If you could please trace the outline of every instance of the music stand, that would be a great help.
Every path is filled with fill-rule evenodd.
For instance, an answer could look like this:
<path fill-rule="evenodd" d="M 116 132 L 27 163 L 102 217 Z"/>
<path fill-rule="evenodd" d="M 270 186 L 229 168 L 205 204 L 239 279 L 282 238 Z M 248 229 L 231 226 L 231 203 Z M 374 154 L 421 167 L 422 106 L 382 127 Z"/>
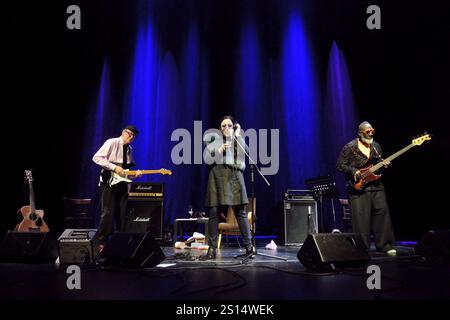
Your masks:
<path fill-rule="evenodd" d="M 333 198 L 337 196 L 336 183 L 332 180 L 330 176 L 320 176 L 314 178 L 306 179 L 305 183 L 308 187 L 316 201 L 319 201 L 320 211 L 320 225 L 321 229 L 320 232 L 324 232 L 324 228 L 323 224 L 324 220 L 323 213 L 323 198 L 330 198 L 333 202 Z M 333 227 L 335 227 L 335 218 L 334 205 L 332 201 L 333 217 Z"/>

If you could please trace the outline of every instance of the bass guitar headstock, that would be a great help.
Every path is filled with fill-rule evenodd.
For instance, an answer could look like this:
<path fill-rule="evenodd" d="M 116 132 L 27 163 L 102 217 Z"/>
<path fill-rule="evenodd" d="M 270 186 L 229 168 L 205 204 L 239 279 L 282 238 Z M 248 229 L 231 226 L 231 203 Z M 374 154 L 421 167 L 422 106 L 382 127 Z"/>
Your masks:
<path fill-rule="evenodd" d="M 412 144 L 416 146 L 418 146 L 424 143 L 425 141 L 430 140 L 431 140 L 431 135 L 426 133 L 423 134 L 423 135 L 416 138 L 412 140 Z"/>

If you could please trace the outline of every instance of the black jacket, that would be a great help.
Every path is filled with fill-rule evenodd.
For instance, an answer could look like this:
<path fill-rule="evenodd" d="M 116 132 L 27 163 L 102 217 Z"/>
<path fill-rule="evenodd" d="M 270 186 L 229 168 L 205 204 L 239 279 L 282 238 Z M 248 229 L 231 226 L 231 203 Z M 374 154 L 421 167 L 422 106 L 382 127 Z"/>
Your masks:
<path fill-rule="evenodd" d="M 348 182 L 353 181 L 353 178 L 357 170 L 369 166 L 370 164 L 374 165 L 379 162 L 383 161 L 382 155 L 382 151 L 380 145 L 374 141 L 371 145 L 371 150 L 369 159 L 359 150 L 358 145 L 358 137 L 345 145 L 340 153 L 339 158 L 336 165 L 337 170 L 345 174 Z M 378 180 L 368 184 L 365 189 L 368 190 L 378 190 L 384 188 L 380 180 Z"/>

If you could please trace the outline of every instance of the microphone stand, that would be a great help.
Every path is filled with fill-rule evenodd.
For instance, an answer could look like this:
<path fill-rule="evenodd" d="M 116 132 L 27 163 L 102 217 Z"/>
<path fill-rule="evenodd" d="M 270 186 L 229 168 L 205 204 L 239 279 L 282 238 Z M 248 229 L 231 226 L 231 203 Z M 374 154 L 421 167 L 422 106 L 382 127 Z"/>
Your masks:
<path fill-rule="evenodd" d="M 247 256 L 245 254 L 236 256 L 235 258 L 246 256 L 241 262 L 244 263 L 254 256 L 259 255 L 272 258 L 288 261 L 288 258 L 280 257 L 263 253 L 258 253 L 257 251 L 255 238 L 256 216 L 256 201 L 254 183 L 255 182 L 254 175 L 254 167 L 260 175 L 268 186 L 270 186 L 270 184 L 266 178 L 262 173 L 256 164 L 256 163 L 250 156 L 245 149 L 239 142 L 236 136 L 233 135 L 234 140 L 239 146 L 243 151 L 247 157 L 248 157 L 251 169 L 251 183 L 252 205 L 252 223 L 251 234 L 252 240 L 251 238 L 253 249 L 253 253 Z"/>

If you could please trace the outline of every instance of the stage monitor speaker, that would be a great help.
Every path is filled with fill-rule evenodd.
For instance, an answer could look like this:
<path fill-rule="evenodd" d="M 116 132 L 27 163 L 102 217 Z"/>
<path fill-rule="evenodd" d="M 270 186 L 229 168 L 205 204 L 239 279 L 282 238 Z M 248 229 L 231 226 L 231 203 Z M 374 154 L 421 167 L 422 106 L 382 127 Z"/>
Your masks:
<path fill-rule="evenodd" d="M 166 258 L 158 243 L 149 232 L 144 234 L 130 233 L 114 233 L 106 243 L 104 249 L 100 254 L 99 261 L 103 266 L 109 266 L 118 268 L 129 269 L 153 267 L 162 262 Z"/>
<path fill-rule="evenodd" d="M 415 248 L 415 252 L 423 257 L 428 260 L 433 261 L 443 260 L 448 261 L 450 260 L 450 230 L 430 230 L 421 237 L 420 241 L 416 244 Z"/>
<path fill-rule="evenodd" d="M 308 269 L 316 271 L 329 271 L 338 268 L 361 268 L 367 265 L 370 259 L 368 250 L 360 236 L 349 233 L 333 234 L 323 233 L 317 234 L 310 234 L 297 254 L 299 261 Z"/>
<path fill-rule="evenodd" d="M 58 244 L 56 239 L 51 233 L 31 232 L 24 232 L 8 231 L 0 245 L 0 261 L 5 262 L 34 263 L 54 263 L 58 256 Z"/>
<path fill-rule="evenodd" d="M 284 245 L 302 245 L 309 233 L 318 233 L 317 214 L 317 203 L 312 196 L 304 196 L 299 198 L 290 200 L 284 200 Z"/>
<path fill-rule="evenodd" d="M 163 236 L 163 231 L 164 209 L 163 200 L 135 198 L 129 198 L 126 211 L 127 215 L 126 221 L 125 232 L 134 233 L 143 233 L 150 232 L 156 240 L 162 240 Z"/>

